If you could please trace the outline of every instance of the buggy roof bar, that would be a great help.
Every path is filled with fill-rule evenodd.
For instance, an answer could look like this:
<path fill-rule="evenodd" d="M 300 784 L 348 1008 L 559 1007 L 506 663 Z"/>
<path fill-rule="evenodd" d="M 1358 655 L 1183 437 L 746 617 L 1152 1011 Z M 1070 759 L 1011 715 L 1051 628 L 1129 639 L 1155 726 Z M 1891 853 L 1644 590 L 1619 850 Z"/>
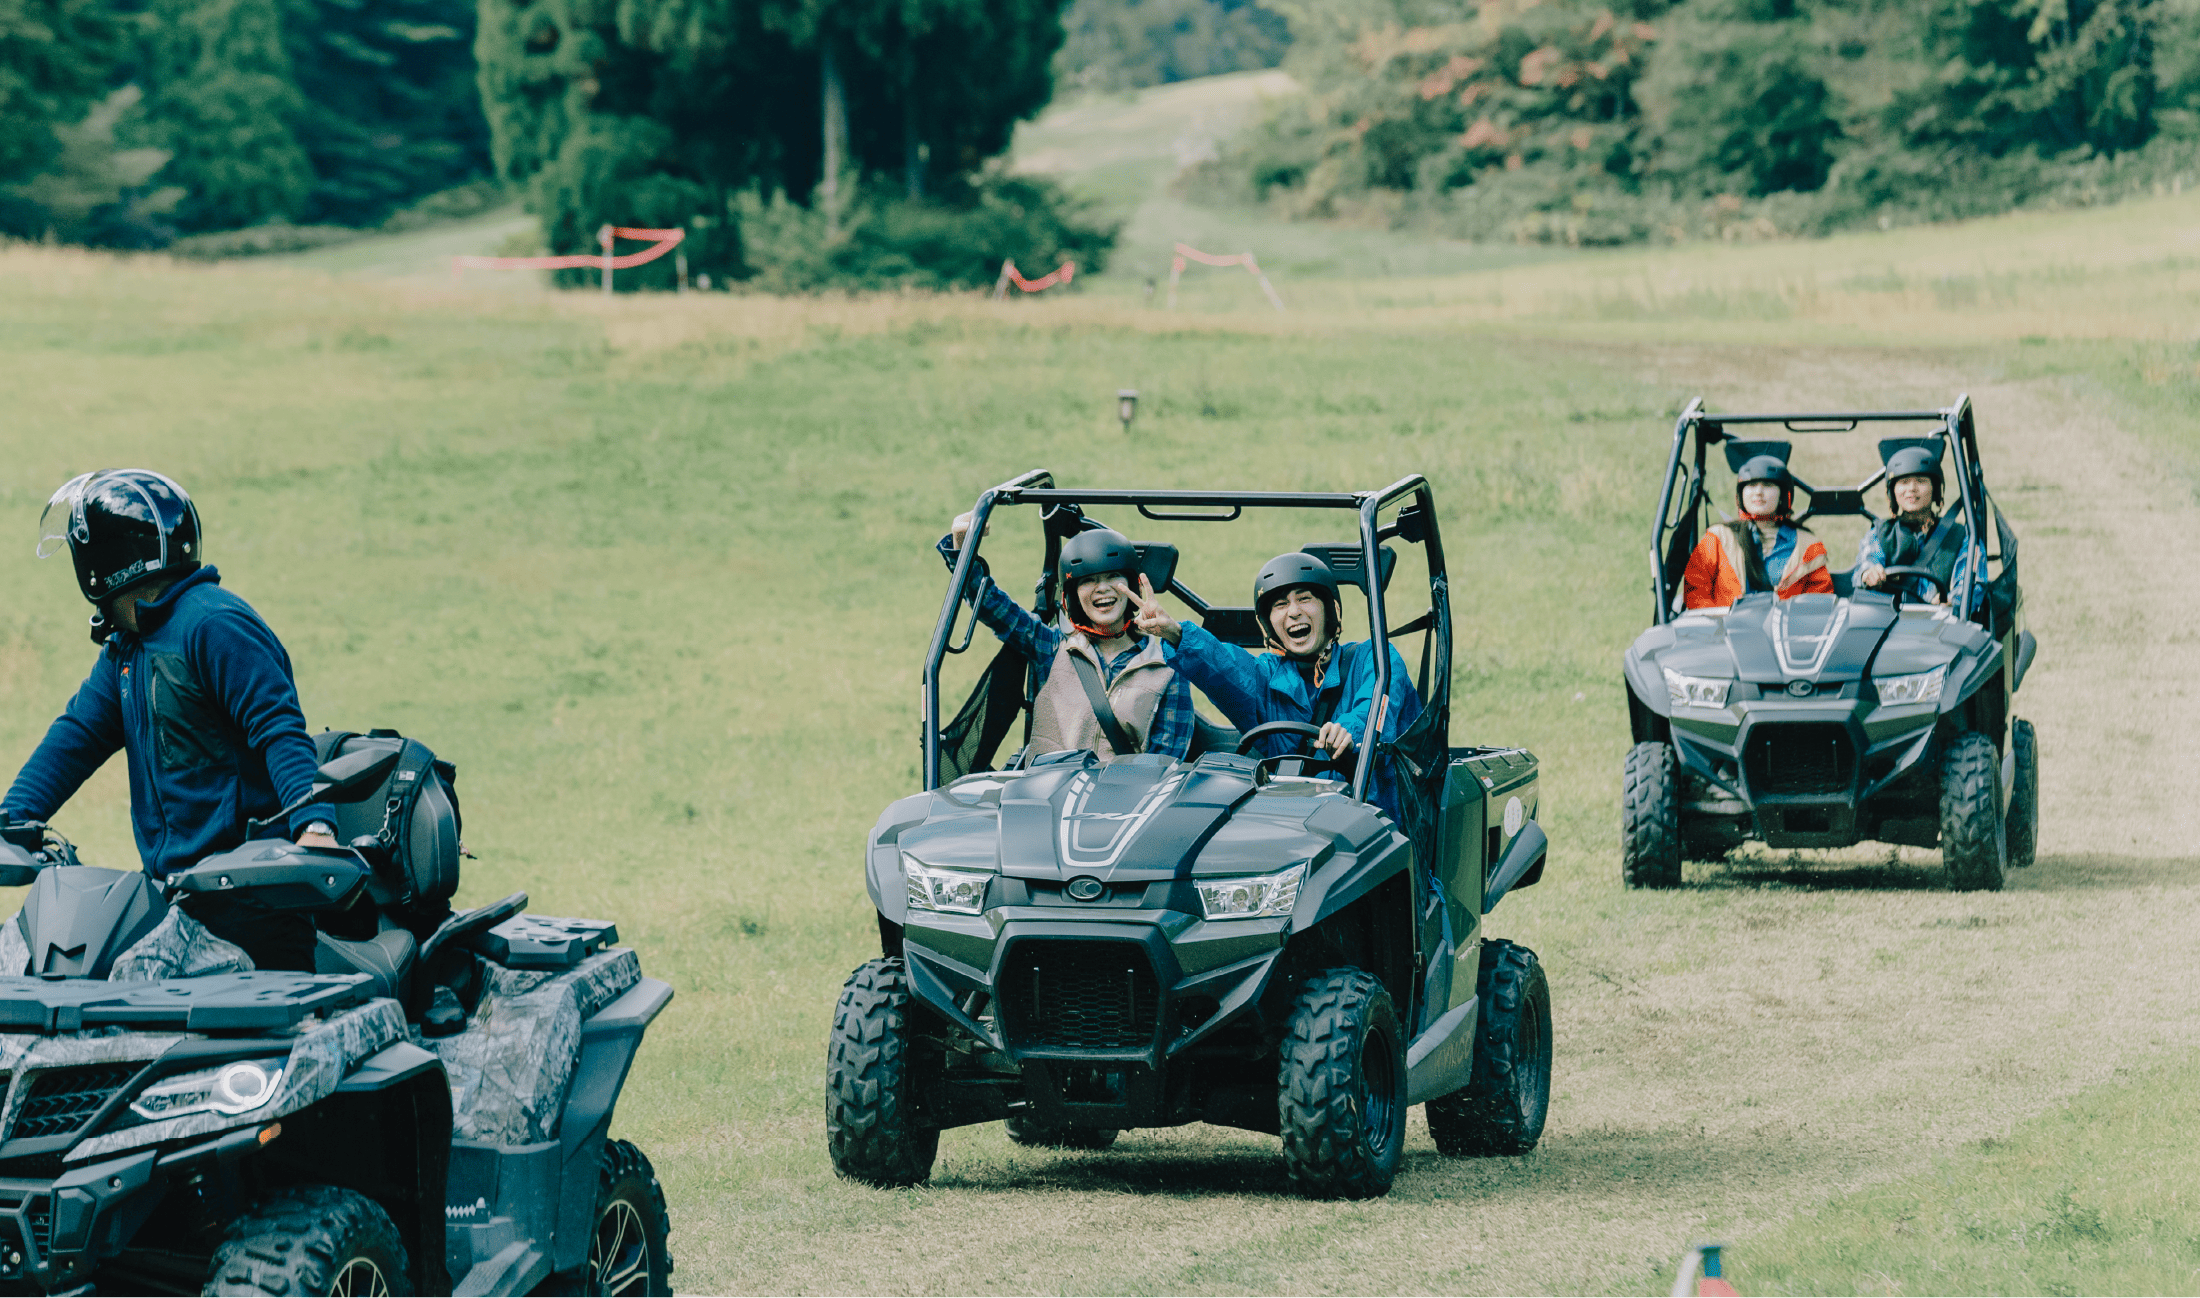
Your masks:
<path fill-rule="evenodd" d="M 1721 424 L 1822 424 L 1874 422 L 1939 422 L 1948 419 L 1950 410 L 1931 410 L 1927 411 L 1899 411 L 1731 414 L 1700 412 L 1701 422 Z M 1846 431 L 1846 429 L 1827 429 L 1805 428 L 1792 431 Z"/>

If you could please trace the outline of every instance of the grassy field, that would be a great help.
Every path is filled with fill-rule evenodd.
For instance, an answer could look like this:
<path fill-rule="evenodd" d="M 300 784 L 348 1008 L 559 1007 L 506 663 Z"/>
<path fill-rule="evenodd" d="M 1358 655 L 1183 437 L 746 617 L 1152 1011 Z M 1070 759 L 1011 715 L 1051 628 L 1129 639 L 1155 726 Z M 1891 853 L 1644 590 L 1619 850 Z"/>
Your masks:
<path fill-rule="evenodd" d="M 2190 1289 L 2200 1228 L 2185 1128 L 2200 1054 L 2200 871 L 2192 681 L 2200 678 L 2200 616 L 2166 591 L 2200 559 L 2200 361 L 2191 330 L 2200 201 L 2171 197 L 2121 208 L 1791 245 L 1573 256 L 1527 263 L 1503 249 L 1439 277 L 1278 277 L 1293 311 L 1216 298 L 1160 311 L 1127 273 L 1053 300 L 652 298 L 481 292 L 437 278 L 279 266 L 197 268 L 24 248 L 0 249 L 0 367 L 9 395 L 0 549 L 0 758 L 24 754 L 91 661 L 69 572 L 29 557 L 38 506 L 67 475 L 98 464 L 152 463 L 191 485 L 207 518 L 210 557 L 289 643 L 312 725 L 401 727 L 459 763 L 470 850 L 462 901 L 527 889 L 541 912 L 608 916 L 679 995 L 643 1050 L 615 1125 L 654 1156 L 672 1200 L 679 1285 L 699 1292 L 1662 1292 L 1691 1237 L 1723 1235 L 1746 1286 L 1800 1292 Z M 1558 1070 L 1545 1144 L 1525 1159 L 1444 1161 L 1416 1121 L 1397 1192 L 1377 1203 L 1315 1206 L 1282 1195 L 1274 1141 L 1206 1128 L 1132 1134 L 1106 1156 L 1022 1151 L 991 1126 L 949 1133 L 932 1186 L 889 1194 L 836 1182 L 823 1155 L 822 1040 L 841 978 L 876 947 L 856 853 L 877 810 L 916 781 L 915 676 L 942 582 L 930 544 L 982 487 L 1039 464 L 1066 482 L 1338 489 L 1427 472 L 1437 488 L 1457 582 L 1456 742 L 1523 742 L 1543 757 L 1547 881 L 1505 902 L 1493 927 L 1542 951 L 1556 995 Z M 1655 896 L 1618 886 L 1615 793 L 1626 728 L 1615 661 L 1646 615 L 1637 553 L 1673 413 L 1697 391 L 1721 406 L 1939 403 L 1965 388 L 1979 401 L 1994 487 L 2026 538 L 2028 612 L 2044 648 L 2025 693 L 2044 748 L 2042 862 L 1997 896 L 1941 892 L 1932 852 L 1744 857 Z M 1306 529 L 1180 528 L 1191 583 L 1225 593 Z M 60 818 L 93 861 L 132 861 L 120 768 L 110 767 Z M 1127 441 L 1111 414 L 1121 386 L 1147 394 Z M 1165 196 L 1135 209 L 1166 226 Z"/>

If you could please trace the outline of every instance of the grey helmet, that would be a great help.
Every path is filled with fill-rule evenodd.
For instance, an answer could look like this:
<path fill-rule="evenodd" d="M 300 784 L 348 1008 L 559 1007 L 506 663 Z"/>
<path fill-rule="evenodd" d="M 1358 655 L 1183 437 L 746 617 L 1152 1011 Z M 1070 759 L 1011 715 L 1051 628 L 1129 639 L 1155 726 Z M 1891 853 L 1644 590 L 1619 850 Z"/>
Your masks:
<path fill-rule="evenodd" d="M 1758 454 L 1747 459 L 1736 472 L 1737 502 L 1739 506 L 1741 489 L 1750 483 L 1767 481 L 1777 483 L 1781 490 L 1778 516 L 1785 517 L 1792 513 L 1794 490 L 1794 480 L 1784 460 L 1773 454 Z"/>
<path fill-rule="evenodd" d="M 1133 579 L 1141 569 L 1137 547 L 1122 534 L 1107 528 L 1097 528 L 1082 532 L 1064 541 L 1059 554 L 1059 569 L 1064 603 L 1075 609 L 1074 593 L 1078 586 L 1102 573 L 1117 572 Z"/>
<path fill-rule="evenodd" d="M 1334 571 L 1319 557 L 1303 552 L 1291 552 L 1274 557 L 1260 569 L 1254 584 L 1254 607 L 1264 635 L 1269 636 L 1268 617 L 1270 607 L 1292 589 L 1304 586 L 1314 588 L 1328 610 L 1328 632 L 1333 641 L 1341 632 L 1341 606 L 1338 581 Z"/>
<path fill-rule="evenodd" d="M 1905 446 L 1895 451 L 1885 462 L 1887 495 L 1890 509 L 1899 514 L 1901 509 L 1895 502 L 1893 487 L 1898 478 L 1913 476 L 1926 476 L 1933 483 L 1933 504 L 1937 507 L 1942 503 L 1945 483 L 1939 455 L 1929 448 L 1918 446 Z"/>

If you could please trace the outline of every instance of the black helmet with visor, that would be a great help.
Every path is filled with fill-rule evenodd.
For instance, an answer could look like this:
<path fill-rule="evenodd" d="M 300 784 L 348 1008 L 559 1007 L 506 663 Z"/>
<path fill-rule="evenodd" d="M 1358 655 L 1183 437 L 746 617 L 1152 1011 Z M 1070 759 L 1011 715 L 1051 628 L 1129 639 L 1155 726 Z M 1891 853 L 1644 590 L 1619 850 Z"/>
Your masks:
<path fill-rule="evenodd" d="M 170 478 L 148 469 L 115 469 L 82 474 L 62 486 L 50 499 L 42 516 L 38 557 L 46 558 L 68 548 L 82 594 L 96 606 L 156 578 L 193 572 L 202 562 L 202 539 L 199 516 L 188 494 Z"/>

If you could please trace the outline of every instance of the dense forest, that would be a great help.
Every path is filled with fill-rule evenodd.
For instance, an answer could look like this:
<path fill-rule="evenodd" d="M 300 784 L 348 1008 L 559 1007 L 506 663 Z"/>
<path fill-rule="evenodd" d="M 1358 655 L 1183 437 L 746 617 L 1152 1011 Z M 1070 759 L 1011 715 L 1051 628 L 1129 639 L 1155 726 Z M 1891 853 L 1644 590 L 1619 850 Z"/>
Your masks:
<path fill-rule="evenodd" d="M 2191 0 L 1491 0 L 1473 6 L 1410 0 L 1267 0 L 1290 18 L 1294 41 L 1287 65 L 1306 88 L 1193 182 L 1212 199 L 1262 201 L 1298 216 L 1379 219 L 1469 237 L 1592 243 L 1804 233 L 1974 215 L 2041 201 L 2092 202 L 2200 176 L 2200 4 Z"/>
<path fill-rule="evenodd" d="M 1469 237 L 1596 243 L 1797 233 L 1978 214 L 2038 201 L 2100 201 L 2200 174 L 2200 0 L 808 0 L 0 0 L 0 236 L 213 253 L 290 246 L 310 233 L 385 227 L 519 196 L 540 219 L 545 250 L 590 253 L 600 224 L 684 226 L 691 270 L 769 288 L 989 283 L 1004 254 L 1033 270 L 1070 258 L 1088 272 L 1103 265 L 1113 234 L 1057 187 L 1000 165 L 1014 129 L 1063 89 L 1107 93 L 1282 62 L 1303 88 L 1184 184 L 1212 203 L 1258 203 L 1300 218 L 1379 220 Z M 628 278 L 634 288 L 667 285 L 674 269 L 662 261 Z"/>

